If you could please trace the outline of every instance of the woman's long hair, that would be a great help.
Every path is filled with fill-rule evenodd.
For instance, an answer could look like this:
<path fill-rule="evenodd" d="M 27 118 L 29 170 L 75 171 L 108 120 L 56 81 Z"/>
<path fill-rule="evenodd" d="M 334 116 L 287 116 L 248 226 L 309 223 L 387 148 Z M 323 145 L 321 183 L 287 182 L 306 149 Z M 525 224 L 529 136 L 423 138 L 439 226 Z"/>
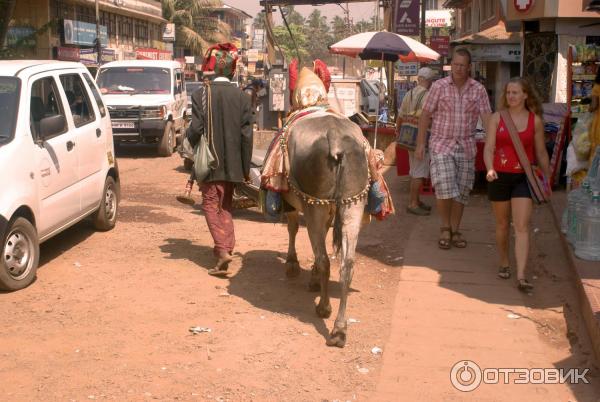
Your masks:
<path fill-rule="evenodd" d="M 506 94 L 508 85 L 512 83 L 515 84 L 519 84 L 523 91 L 527 96 L 525 102 L 525 106 L 527 110 L 541 117 L 543 112 L 542 106 L 539 97 L 537 93 L 531 84 L 525 78 L 519 77 L 514 77 L 508 81 L 504 88 L 502 96 L 501 105 L 503 109 L 508 109 L 509 106 L 507 101 Z"/>

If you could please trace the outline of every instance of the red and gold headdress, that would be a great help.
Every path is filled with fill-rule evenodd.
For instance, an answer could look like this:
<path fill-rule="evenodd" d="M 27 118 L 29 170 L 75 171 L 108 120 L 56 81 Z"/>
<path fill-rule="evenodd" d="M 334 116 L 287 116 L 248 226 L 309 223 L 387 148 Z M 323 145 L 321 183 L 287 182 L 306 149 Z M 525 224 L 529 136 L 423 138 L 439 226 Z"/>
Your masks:
<path fill-rule="evenodd" d="M 224 77 L 232 78 L 235 72 L 237 60 L 238 60 L 238 50 L 236 46 L 231 43 L 223 43 L 212 46 L 207 50 L 202 67 L 202 72 L 210 71 L 214 71 L 215 75 L 226 76 Z"/>
<path fill-rule="evenodd" d="M 289 66 L 289 85 L 291 97 L 291 103 L 295 109 L 307 107 L 326 102 L 331 80 L 330 74 L 325 63 L 317 58 L 314 62 L 312 71 L 304 66 L 298 75 L 298 60 L 292 59 Z"/>

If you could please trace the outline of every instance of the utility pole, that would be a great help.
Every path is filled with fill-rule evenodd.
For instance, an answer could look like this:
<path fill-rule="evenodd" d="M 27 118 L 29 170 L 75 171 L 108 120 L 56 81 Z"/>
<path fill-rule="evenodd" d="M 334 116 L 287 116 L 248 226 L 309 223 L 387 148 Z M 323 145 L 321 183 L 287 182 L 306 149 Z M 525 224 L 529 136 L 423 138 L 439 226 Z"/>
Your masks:
<path fill-rule="evenodd" d="M 97 61 L 98 67 L 100 66 L 101 62 L 101 51 L 100 30 L 99 5 L 99 0 L 95 0 L 95 10 L 96 32 L 96 41 Z"/>
<path fill-rule="evenodd" d="M 426 25 L 426 0 L 421 0 L 421 11 L 420 32 L 420 39 L 421 43 L 425 45 L 426 39 L 426 33 L 425 29 Z"/>

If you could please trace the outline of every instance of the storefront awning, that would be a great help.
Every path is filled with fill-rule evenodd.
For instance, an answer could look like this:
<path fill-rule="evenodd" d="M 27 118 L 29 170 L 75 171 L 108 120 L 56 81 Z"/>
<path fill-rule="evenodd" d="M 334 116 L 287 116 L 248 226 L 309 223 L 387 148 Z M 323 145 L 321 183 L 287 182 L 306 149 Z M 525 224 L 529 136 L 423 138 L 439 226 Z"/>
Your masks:
<path fill-rule="evenodd" d="M 480 32 L 473 34 L 451 41 L 451 45 L 475 44 L 480 45 L 509 44 L 520 44 L 521 40 L 521 32 L 507 32 L 504 23 L 500 22 L 499 24 Z"/>

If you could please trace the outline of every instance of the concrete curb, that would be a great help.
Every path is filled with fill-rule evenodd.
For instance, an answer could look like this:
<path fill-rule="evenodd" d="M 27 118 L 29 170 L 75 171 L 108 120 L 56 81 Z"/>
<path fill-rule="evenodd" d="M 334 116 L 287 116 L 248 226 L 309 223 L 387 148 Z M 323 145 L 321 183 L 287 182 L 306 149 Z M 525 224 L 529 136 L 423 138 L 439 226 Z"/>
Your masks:
<path fill-rule="evenodd" d="M 560 238 L 567 260 L 576 280 L 576 285 L 580 301 L 583 318 L 586 325 L 595 355 L 597 361 L 600 361 L 600 289 L 597 284 L 600 284 L 600 262 L 592 262 L 579 259 L 574 255 L 574 251 L 561 231 L 561 213 L 565 205 L 561 205 L 553 199 L 549 204 L 557 232 Z M 562 204 L 566 204 L 563 199 Z"/>

